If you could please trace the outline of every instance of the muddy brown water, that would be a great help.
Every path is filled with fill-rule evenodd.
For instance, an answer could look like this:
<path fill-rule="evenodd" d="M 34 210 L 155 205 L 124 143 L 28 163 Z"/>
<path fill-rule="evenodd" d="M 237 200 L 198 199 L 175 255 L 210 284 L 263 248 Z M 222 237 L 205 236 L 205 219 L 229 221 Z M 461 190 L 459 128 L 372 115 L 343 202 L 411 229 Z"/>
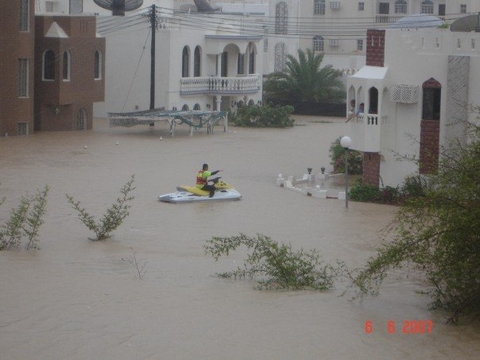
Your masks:
<path fill-rule="evenodd" d="M 252 280 L 236 281 L 214 277 L 215 272 L 228 271 L 242 264 L 244 253 L 238 251 L 216 262 L 204 254 L 203 243 L 212 236 L 253 235 L 260 233 L 298 248 L 322 250 L 324 261 L 343 260 L 352 268 L 361 265 L 374 251 L 380 240 L 379 232 L 393 217 L 395 207 L 351 202 L 347 211 L 343 201 L 318 199 L 277 187 L 275 183 L 278 174 L 301 176 L 309 166 L 317 174 L 321 166 L 329 167 L 329 148 L 332 141 L 348 131 L 343 121 L 305 121 L 301 118 L 298 125 L 290 129 L 247 129 L 230 126 L 226 134 L 217 127 L 213 135 L 200 130 L 190 137 L 187 128 L 177 127 L 174 138 L 169 138 L 166 127 L 160 124 L 153 127 L 109 128 L 106 119 L 97 119 L 93 131 L 40 133 L 25 137 L 0 138 L 0 195 L 8 198 L 0 208 L 0 222 L 4 222 L 20 197 L 46 185 L 50 187 L 45 223 L 41 229 L 40 251 L 5 251 L 0 253 L 0 359 L 382 359 L 427 358 L 432 359 L 477 358 L 480 351 L 480 331 L 476 325 L 445 326 L 443 314 L 428 311 L 428 299 L 420 294 L 422 279 L 407 270 L 397 271 L 386 281 L 379 296 L 366 298 L 363 302 L 351 301 L 351 295 L 340 296 L 345 288 L 343 283 L 330 292 L 298 291 L 275 292 L 255 290 Z M 193 185 L 197 169 L 207 161 L 213 170 L 224 169 L 222 177 L 243 194 L 241 201 L 185 204 L 176 205 L 157 202 L 158 195 L 174 191 L 176 185 Z M 118 196 L 119 190 L 133 173 L 135 177 L 135 197 L 130 215 L 110 239 L 99 243 L 86 240 L 91 234 L 67 202 L 65 194 L 70 194 L 98 218 Z M 408 334 L 408 321 L 430 320 L 433 326 L 431 333 Z M 132 263 L 134 255 L 146 268 L 140 280 Z M 395 333 L 388 333 L 389 320 L 395 321 Z M 367 320 L 374 326 L 371 334 L 364 331 Z"/>

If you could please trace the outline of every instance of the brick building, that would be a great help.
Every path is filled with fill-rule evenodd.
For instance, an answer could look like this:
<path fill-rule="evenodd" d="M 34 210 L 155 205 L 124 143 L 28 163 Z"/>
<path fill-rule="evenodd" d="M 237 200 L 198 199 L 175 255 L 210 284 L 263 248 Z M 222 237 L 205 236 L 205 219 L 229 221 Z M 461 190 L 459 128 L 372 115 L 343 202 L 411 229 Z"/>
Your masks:
<path fill-rule="evenodd" d="M 93 103 L 104 100 L 105 46 L 105 39 L 96 35 L 96 19 L 92 16 L 34 16 L 34 0 L 11 0 L 2 3 L 2 10 L 0 14 L 0 92 L 0 136 L 27 135 L 34 131 L 57 130 L 80 130 L 92 128 Z"/>
<path fill-rule="evenodd" d="M 105 38 L 96 36 L 96 18 L 91 16 L 35 16 L 35 23 L 35 88 L 35 131 L 64 130 L 83 130 L 92 128 L 93 102 L 104 101 L 105 77 Z"/>
<path fill-rule="evenodd" d="M 2 2 L 2 8 L 0 12 L 0 111 L 0 136 L 25 135 L 33 131 L 34 85 L 34 15 L 33 0 L 13 0 Z"/>

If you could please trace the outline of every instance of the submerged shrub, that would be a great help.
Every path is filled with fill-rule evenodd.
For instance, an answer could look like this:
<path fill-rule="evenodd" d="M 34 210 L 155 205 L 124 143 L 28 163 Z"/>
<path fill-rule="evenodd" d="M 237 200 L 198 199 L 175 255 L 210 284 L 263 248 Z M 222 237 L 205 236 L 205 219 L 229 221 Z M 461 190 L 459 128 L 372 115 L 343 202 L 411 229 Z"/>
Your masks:
<path fill-rule="evenodd" d="M 22 240 L 27 240 L 25 247 L 27 249 L 39 249 L 38 243 L 39 229 L 44 222 L 43 218 L 46 212 L 47 196 L 50 187 L 46 186 L 42 190 L 38 190 L 34 195 L 23 195 L 17 208 L 12 209 L 10 217 L 4 225 L 0 227 L 0 250 L 5 250 L 17 248 L 21 245 Z M 4 201 L 4 197 L 0 202 L 0 204 Z"/>
<path fill-rule="evenodd" d="M 87 227 L 87 228 L 95 233 L 96 238 L 89 238 L 90 240 L 95 241 L 103 240 L 110 237 L 111 232 L 118 228 L 122 224 L 124 219 L 129 215 L 130 202 L 134 199 L 134 196 L 130 195 L 135 188 L 133 187 L 134 179 L 134 175 L 132 175 L 130 180 L 124 185 L 120 191 L 122 195 L 116 201 L 107 211 L 97 223 L 94 217 L 87 212 L 86 209 L 81 207 L 79 201 L 75 201 L 72 196 L 66 194 L 68 201 L 74 209 L 78 211 L 78 217 Z"/>
<path fill-rule="evenodd" d="M 216 261 L 223 255 L 228 256 L 230 252 L 242 246 L 247 247 L 248 255 L 244 262 L 244 267 L 228 272 L 216 274 L 221 277 L 232 278 L 256 278 L 259 288 L 272 289 L 286 289 L 295 290 L 304 289 L 327 290 L 333 288 L 335 279 L 339 276 L 343 263 L 336 267 L 323 263 L 320 259 L 320 253 L 314 249 L 306 252 L 302 249 L 294 251 L 290 245 L 280 244 L 263 235 L 259 234 L 255 237 L 249 237 L 243 233 L 238 236 L 226 237 L 213 237 L 204 244 L 205 254 L 210 254 Z"/>

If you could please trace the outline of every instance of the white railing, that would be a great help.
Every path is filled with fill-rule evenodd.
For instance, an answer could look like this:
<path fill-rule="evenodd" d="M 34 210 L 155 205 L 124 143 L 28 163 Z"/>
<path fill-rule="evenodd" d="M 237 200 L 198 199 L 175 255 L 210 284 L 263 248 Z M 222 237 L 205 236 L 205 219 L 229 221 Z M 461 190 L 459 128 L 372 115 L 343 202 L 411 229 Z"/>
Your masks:
<path fill-rule="evenodd" d="M 380 152 L 381 128 L 381 124 L 386 122 L 386 116 L 382 116 L 375 114 L 363 114 L 363 113 L 352 119 L 350 133 L 354 134 L 354 150 L 366 152 Z"/>
<path fill-rule="evenodd" d="M 250 94 L 260 92 L 260 77 L 257 75 L 251 75 L 243 77 L 204 77 L 184 78 L 180 79 L 180 95 L 209 94 Z"/>

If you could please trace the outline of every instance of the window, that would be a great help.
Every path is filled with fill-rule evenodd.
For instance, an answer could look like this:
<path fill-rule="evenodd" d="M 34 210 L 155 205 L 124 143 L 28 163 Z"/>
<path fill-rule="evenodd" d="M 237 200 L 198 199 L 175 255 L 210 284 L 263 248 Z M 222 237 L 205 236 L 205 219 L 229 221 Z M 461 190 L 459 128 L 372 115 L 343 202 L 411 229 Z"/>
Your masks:
<path fill-rule="evenodd" d="M 398 14 L 406 14 L 407 12 L 407 2 L 404 0 L 397 0 L 395 3 L 395 13 Z"/>
<path fill-rule="evenodd" d="M 357 40 L 357 50 L 359 51 L 363 51 L 364 49 L 364 41 L 362 39 L 358 39 L 360 40 Z"/>
<path fill-rule="evenodd" d="M 237 66 L 237 74 L 244 74 L 245 72 L 245 63 L 244 65 L 245 58 L 245 54 L 238 53 Z"/>
<path fill-rule="evenodd" d="M 28 90 L 29 82 L 29 66 L 28 59 L 19 59 L 18 80 L 18 97 L 23 98 L 25 98 L 29 96 Z"/>
<path fill-rule="evenodd" d="M 465 4 L 461 4 L 460 7 L 460 13 L 467 13 L 467 5 Z"/>
<path fill-rule="evenodd" d="M 63 67 L 62 76 L 64 81 L 69 81 L 70 79 L 70 53 L 67 51 L 65 51 L 63 55 Z"/>
<path fill-rule="evenodd" d="M 249 53 L 249 74 L 255 74 L 255 52 L 253 48 L 252 48 Z"/>
<path fill-rule="evenodd" d="M 433 14 L 434 12 L 434 5 L 432 1 L 430 0 L 424 0 L 421 4 L 421 13 L 424 14 Z"/>
<path fill-rule="evenodd" d="M 314 15 L 325 15 L 325 0 L 314 0 Z"/>
<path fill-rule="evenodd" d="M 283 71 L 285 69 L 286 59 L 285 48 L 285 44 L 283 43 L 277 43 L 275 47 L 275 56 L 274 71 L 277 72 Z"/>
<path fill-rule="evenodd" d="M 226 52 L 224 51 L 221 55 L 221 77 L 227 77 L 228 75 L 228 52 Z"/>
<path fill-rule="evenodd" d="M 30 16 L 30 0 L 20 0 L 20 9 L 19 30 L 23 32 L 28 32 L 30 28 L 30 20 L 29 22 Z"/>
<path fill-rule="evenodd" d="M 324 50 L 324 38 L 321 36 L 315 36 L 313 39 L 313 49 L 314 51 L 323 52 Z"/>
<path fill-rule="evenodd" d="M 195 49 L 194 54 L 194 77 L 200 77 L 201 75 L 201 51 L 199 46 L 198 45 Z"/>
<path fill-rule="evenodd" d="M 69 0 L 70 2 L 70 7 L 69 5 L 70 10 L 70 14 L 79 14 L 83 13 L 83 0 Z"/>
<path fill-rule="evenodd" d="M 100 80 L 102 77 L 102 61 L 103 63 L 102 55 L 101 51 L 97 50 L 95 51 L 94 66 L 94 79 L 96 80 Z"/>
<path fill-rule="evenodd" d="M 422 120 L 440 120 L 441 88 L 423 88 L 423 99 Z"/>
<path fill-rule="evenodd" d="M 269 33 L 267 28 L 265 26 L 264 33 L 264 38 L 263 36 L 264 45 L 263 49 L 264 53 L 267 53 L 268 51 L 268 41 Z"/>
<path fill-rule="evenodd" d="M 278 34 L 287 34 L 288 32 L 288 8 L 286 3 L 285 2 L 281 2 L 276 5 L 275 26 L 275 33 Z"/>
<path fill-rule="evenodd" d="M 43 64 L 43 80 L 55 80 L 55 55 L 53 51 L 49 50 L 48 50 L 44 53 Z"/>
<path fill-rule="evenodd" d="M 183 49 L 182 56 L 182 77 L 189 77 L 189 56 L 190 52 L 188 47 L 186 45 Z"/>
<path fill-rule="evenodd" d="M 88 118 L 86 109 L 82 108 L 80 108 L 78 112 L 77 111 L 75 126 L 75 130 L 86 130 L 87 128 L 87 118 Z"/>
<path fill-rule="evenodd" d="M 339 39 L 329 39 L 329 43 L 330 47 L 339 47 Z"/>
<path fill-rule="evenodd" d="M 358 2 L 358 11 L 364 11 L 365 7 L 365 3 L 363 2 Z"/>

